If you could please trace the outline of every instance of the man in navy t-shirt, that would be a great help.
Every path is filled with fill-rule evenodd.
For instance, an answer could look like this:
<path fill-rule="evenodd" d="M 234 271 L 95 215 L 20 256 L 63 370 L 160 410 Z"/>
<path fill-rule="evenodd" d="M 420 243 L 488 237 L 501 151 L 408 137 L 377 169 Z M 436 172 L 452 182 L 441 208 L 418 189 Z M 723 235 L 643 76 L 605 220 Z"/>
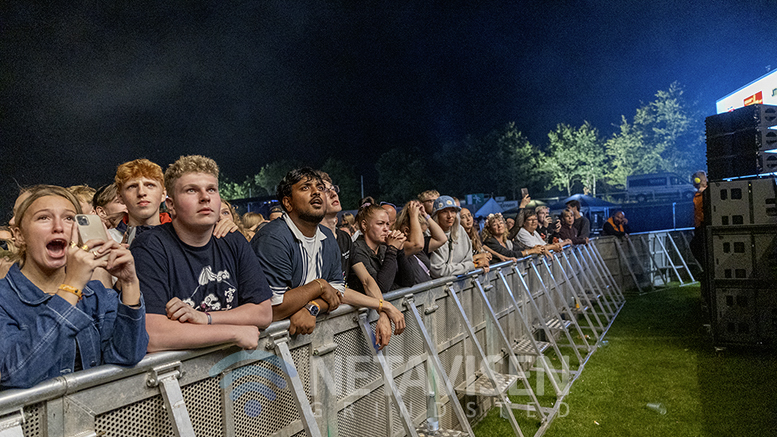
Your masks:
<path fill-rule="evenodd" d="M 345 287 L 339 247 L 330 229 L 320 224 L 326 213 L 327 203 L 323 197 L 329 190 L 318 172 L 308 167 L 289 171 L 277 186 L 277 197 L 284 210 L 283 216 L 270 222 L 259 231 L 251 241 L 251 245 L 267 278 L 273 293 L 273 320 L 289 319 L 289 334 L 311 334 L 315 328 L 316 316 L 321 312 L 333 311 L 342 302 L 353 306 L 370 308 L 386 314 L 396 326 L 396 334 L 405 328 L 404 315 L 391 304 L 380 298 L 369 297 Z"/>
<path fill-rule="evenodd" d="M 237 233 L 230 233 L 221 238 L 214 238 L 213 231 L 219 216 L 221 201 L 218 190 L 218 167 L 213 160 L 200 156 L 181 157 L 165 171 L 165 185 L 168 195 L 166 202 L 173 218 L 171 223 L 159 225 L 139 235 L 131 246 L 141 287 L 146 303 L 146 328 L 149 334 L 149 351 L 190 349 L 225 343 L 233 343 L 245 349 L 256 349 L 260 330 L 268 326 L 272 320 L 272 312 L 269 299 L 272 295 L 265 277 L 252 250 L 243 236 Z"/>

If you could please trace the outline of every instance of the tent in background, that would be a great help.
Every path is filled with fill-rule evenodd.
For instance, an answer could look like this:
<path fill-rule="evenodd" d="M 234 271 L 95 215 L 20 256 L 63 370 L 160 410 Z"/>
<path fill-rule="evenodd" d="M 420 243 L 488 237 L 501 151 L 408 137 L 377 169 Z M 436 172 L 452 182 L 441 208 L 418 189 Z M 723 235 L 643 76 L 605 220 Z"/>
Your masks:
<path fill-rule="evenodd" d="M 489 215 L 489 214 L 502 213 L 503 211 L 499 204 L 493 199 L 495 198 L 491 198 L 473 215 L 476 217 L 485 217 Z"/>
<path fill-rule="evenodd" d="M 566 203 L 572 200 L 578 200 L 581 205 L 581 213 L 591 221 L 591 230 L 600 229 L 607 218 L 618 209 L 620 209 L 620 205 L 609 202 L 583 194 L 576 194 L 559 202 L 549 205 L 551 215 L 559 214 L 562 210 L 566 209 Z"/>
<path fill-rule="evenodd" d="M 573 200 L 578 200 L 581 205 L 581 212 L 588 211 L 600 211 L 600 210 L 619 207 L 620 205 L 608 202 L 607 201 L 583 194 L 575 194 L 559 202 L 549 205 L 550 212 L 559 212 L 562 210 L 566 209 L 566 203 Z"/>

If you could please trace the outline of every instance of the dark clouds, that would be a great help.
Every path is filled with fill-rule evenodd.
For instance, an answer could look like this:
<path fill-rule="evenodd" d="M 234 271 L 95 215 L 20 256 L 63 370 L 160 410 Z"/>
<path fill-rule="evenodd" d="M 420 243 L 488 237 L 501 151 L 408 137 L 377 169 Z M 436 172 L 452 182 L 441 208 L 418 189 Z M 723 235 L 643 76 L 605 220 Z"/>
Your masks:
<path fill-rule="evenodd" d="M 511 120 L 537 144 L 544 142 L 546 133 L 560 122 L 578 125 L 587 119 L 609 136 L 622 114 L 630 117 L 641 101 L 649 101 L 655 92 L 678 80 L 707 115 L 714 112 L 714 100 L 766 73 L 766 64 L 776 68 L 773 37 L 777 28 L 772 0 L 740 2 L 613 1 L 475 2 L 377 1 L 301 1 L 189 2 L 71 2 L 42 6 L 6 1 L 2 6 L 0 117 L 2 152 L 2 208 L 6 209 L 15 183 L 99 184 L 110 179 L 117 163 L 143 156 L 165 165 L 181 154 L 198 153 L 214 157 L 234 180 L 256 172 L 263 163 L 282 158 L 305 159 L 318 166 L 329 156 L 359 160 L 359 171 L 371 178 L 371 164 L 384 151 L 394 146 L 411 145 L 433 150 L 468 134 L 480 135 L 495 126 Z"/>

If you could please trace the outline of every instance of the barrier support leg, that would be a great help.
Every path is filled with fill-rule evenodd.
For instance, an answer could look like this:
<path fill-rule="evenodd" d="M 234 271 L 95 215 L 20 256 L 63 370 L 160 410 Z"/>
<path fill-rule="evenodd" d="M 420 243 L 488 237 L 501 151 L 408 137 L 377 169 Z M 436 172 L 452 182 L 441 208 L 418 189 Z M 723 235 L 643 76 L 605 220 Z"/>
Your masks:
<path fill-rule="evenodd" d="M 273 348 L 277 356 L 281 358 L 281 364 L 283 367 L 284 375 L 289 385 L 304 428 L 308 436 L 313 437 L 322 437 L 319 428 L 306 394 L 301 380 L 294 364 L 288 344 L 289 336 L 288 331 L 284 331 L 271 335 L 267 347 Z"/>
<path fill-rule="evenodd" d="M 195 435 L 178 380 L 182 377 L 181 366 L 181 361 L 171 363 L 152 369 L 146 381 L 149 387 L 159 387 L 164 400 L 166 409 L 175 435 L 185 437 L 195 437 Z"/>

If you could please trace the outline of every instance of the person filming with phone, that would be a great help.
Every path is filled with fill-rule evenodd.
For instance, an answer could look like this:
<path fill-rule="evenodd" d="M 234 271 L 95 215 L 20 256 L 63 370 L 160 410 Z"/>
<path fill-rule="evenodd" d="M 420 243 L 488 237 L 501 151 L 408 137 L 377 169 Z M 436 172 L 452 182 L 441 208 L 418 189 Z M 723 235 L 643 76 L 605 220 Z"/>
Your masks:
<path fill-rule="evenodd" d="M 78 215 L 81 211 L 79 202 L 66 188 L 42 185 L 30 189 L 30 195 L 19 205 L 13 230 L 20 250 L 20 259 L 0 282 L 0 388 L 26 388 L 44 380 L 104 364 L 135 365 L 145 356 L 148 340 L 145 325 L 145 309 L 131 252 L 107 236 L 99 217 Z M 81 240 L 76 221 L 92 217 L 102 228 L 104 239 Z M 92 280 L 94 271 L 103 268 L 117 279 L 116 286 L 121 292 L 105 287 L 100 281 Z"/>

